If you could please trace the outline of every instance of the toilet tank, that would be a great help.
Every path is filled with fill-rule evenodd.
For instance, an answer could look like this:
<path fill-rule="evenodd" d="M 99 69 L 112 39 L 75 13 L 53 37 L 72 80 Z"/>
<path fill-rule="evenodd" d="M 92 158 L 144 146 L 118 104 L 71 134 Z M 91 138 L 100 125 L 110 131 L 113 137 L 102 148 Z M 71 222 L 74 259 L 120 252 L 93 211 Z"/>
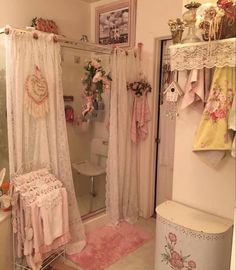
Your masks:
<path fill-rule="evenodd" d="M 173 201 L 167 201 L 156 208 L 157 217 L 156 220 L 156 239 L 155 262 L 155 270 L 183 270 L 187 269 L 194 270 L 230 270 L 230 264 L 232 241 L 233 221 L 223 218 L 188 207 Z"/>

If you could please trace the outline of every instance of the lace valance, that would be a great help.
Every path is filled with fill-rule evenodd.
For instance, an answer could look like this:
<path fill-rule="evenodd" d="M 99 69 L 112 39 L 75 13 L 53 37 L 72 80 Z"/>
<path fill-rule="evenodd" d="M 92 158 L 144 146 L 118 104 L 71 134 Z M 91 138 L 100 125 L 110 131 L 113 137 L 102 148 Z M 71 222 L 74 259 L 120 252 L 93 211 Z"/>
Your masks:
<path fill-rule="evenodd" d="M 184 70 L 201 69 L 205 67 L 208 68 L 229 66 L 234 68 L 236 65 L 236 38 L 229 38 L 231 39 L 219 40 L 220 41 L 203 42 L 187 44 L 182 44 L 174 45 L 170 46 L 171 66 L 171 70 L 176 70 L 180 71 Z"/>

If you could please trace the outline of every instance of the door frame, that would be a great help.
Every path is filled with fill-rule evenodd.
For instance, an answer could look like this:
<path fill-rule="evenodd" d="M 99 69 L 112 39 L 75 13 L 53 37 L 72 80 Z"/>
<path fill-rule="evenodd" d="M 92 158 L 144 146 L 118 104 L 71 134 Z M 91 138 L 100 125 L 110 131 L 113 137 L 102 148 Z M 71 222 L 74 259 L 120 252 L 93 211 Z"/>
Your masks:
<path fill-rule="evenodd" d="M 154 94 L 154 101 L 153 127 L 153 156 L 153 163 L 152 174 L 152 178 L 154 182 L 154 194 L 153 198 L 154 212 L 154 217 L 156 213 L 155 209 L 157 205 L 156 206 L 157 188 L 157 170 L 158 154 L 158 150 L 159 142 L 158 144 L 159 121 L 160 99 L 161 75 L 161 71 L 162 57 L 161 57 L 163 45 L 162 42 L 166 40 L 170 40 L 172 36 L 162 36 L 154 39 L 154 84 L 153 89 L 155 89 Z"/>

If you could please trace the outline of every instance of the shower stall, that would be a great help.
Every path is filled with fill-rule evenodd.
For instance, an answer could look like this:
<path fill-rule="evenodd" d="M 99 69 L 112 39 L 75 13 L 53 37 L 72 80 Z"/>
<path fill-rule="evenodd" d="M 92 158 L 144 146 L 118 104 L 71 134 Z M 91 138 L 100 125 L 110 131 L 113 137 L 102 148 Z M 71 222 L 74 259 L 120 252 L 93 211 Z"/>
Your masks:
<path fill-rule="evenodd" d="M 84 97 L 84 86 L 82 82 L 85 72 L 84 67 L 87 61 L 94 59 L 100 59 L 103 69 L 108 72 L 110 71 L 110 61 L 111 49 L 102 46 L 85 42 L 78 42 L 65 39 L 60 40 L 61 50 L 61 57 L 62 79 L 65 110 L 69 108 L 73 114 L 73 120 L 67 122 L 67 131 L 74 184 L 78 204 L 82 218 L 84 219 L 105 210 L 105 193 L 106 171 L 106 164 L 108 143 L 109 127 L 109 114 L 110 90 L 106 90 L 102 95 L 103 108 L 95 110 L 94 116 L 86 121 L 80 121 L 84 105 L 86 104 Z M 0 170 L 5 167 L 9 173 L 7 133 L 6 92 L 5 59 L 5 53 L 4 34 L 0 34 L 0 139 Z M 8 172 L 5 178 L 9 178 Z"/>
<path fill-rule="evenodd" d="M 5 61 L 5 54 L 4 39 L 3 35 L 0 35 L 0 170 L 5 167 L 7 173 L 6 177 L 9 177 L 9 171 L 8 166 L 9 168 L 8 159 L 8 153 L 7 132 L 7 128 L 6 107 L 6 90 Z"/>
<path fill-rule="evenodd" d="M 72 121 L 67 120 L 67 130 L 72 170 L 76 195 L 80 211 L 82 218 L 85 218 L 105 210 L 105 193 L 106 171 L 106 164 L 108 143 L 109 127 L 109 110 L 110 92 L 105 90 L 102 96 L 103 108 L 95 108 L 93 117 L 87 121 L 81 121 L 82 112 L 86 102 L 85 98 L 83 94 L 85 87 L 82 82 L 86 72 L 85 67 L 86 63 L 93 59 L 99 59 L 103 68 L 106 72 L 110 72 L 110 50 L 100 46 L 87 43 L 75 43 L 62 42 L 62 79 L 64 95 L 65 109 L 69 109 L 73 119 Z"/>

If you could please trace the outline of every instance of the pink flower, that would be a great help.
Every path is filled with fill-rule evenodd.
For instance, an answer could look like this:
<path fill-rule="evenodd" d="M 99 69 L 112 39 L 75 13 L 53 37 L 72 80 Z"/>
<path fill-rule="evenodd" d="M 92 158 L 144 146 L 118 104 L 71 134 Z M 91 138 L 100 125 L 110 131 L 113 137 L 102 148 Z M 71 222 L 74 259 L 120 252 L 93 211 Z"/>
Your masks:
<path fill-rule="evenodd" d="M 171 266 L 175 268 L 176 269 L 180 270 L 184 268 L 184 265 L 183 260 L 181 256 L 178 252 L 174 251 L 171 254 L 170 262 Z"/>
<path fill-rule="evenodd" d="M 220 109 L 219 109 L 215 111 L 215 115 L 217 118 L 224 119 L 226 116 L 226 110 L 222 108 Z"/>
<path fill-rule="evenodd" d="M 176 235 L 170 232 L 168 236 L 170 241 L 172 242 L 170 243 L 176 243 L 177 242 L 177 238 Z"/>
<path fill-rule="evenodd" d="M 184 268 L 184 265 L 182 261 L 181 260 L 177 260 L 171 259 L 170 262 L 171 266 L 175 268 L 173 269 L 177 269 L 180 270 Z"/>
<path fill-rule="evenodd" d="M 217 116 L 216 116 L 215 112 L 211 112 L 213 113 L 210 113 L 210 116 L 214 122 L 215 121 L 217 120 Z"/>
<path fill-rule="evenodd" d="M 98 71 L 99 72 L 96 72 L 95 76 L 94 76 L 92 81 L 95 83 L 101 80 L 102 80 L 102 72 Z"/>
<path fill-rule="evenodd" d="M 176 251 L 172 251 L 171 255 L 171 259 L 172 258 L 175 260 L 181 260 L 182 259 L 181 255 L 177 252 Z"/>
<path fill-rule="evenodd" d="M 91 67 L 92 66 L 97 69 L 101 67 L 100 63 L 95 59 L 92 59 L 91 63 Z"/>
<path fill-rule="evenodd" d="M 196 267 L 196 263 L 192 260 L 191 260 L 188 262 L 188 266 L 193 269 L 197 268 Z"/>

